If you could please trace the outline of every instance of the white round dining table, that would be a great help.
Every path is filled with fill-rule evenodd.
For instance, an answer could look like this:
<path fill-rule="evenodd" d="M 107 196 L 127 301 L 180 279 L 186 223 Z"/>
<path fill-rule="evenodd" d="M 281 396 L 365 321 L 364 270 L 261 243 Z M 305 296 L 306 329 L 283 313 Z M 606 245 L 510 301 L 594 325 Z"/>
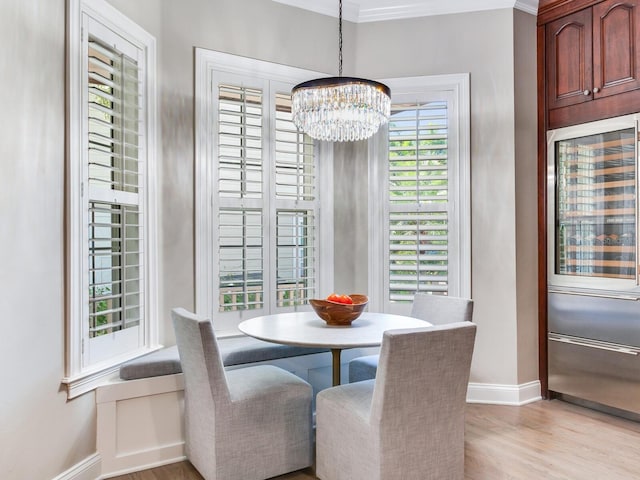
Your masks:
<path fill-rule="evenodd" d="M 329 348 L 332 353 L 333 385 L 338 385 L 340 381 L 340 357 L 342 349 L 379 346 L 382 341 L 384 331 L 394 329 L 417 328 L 430 326 L 430 323 L 413 317 L 391 314 L 371 312 L 365 312 L 348 326 L 328 326 L 314 311 L 281 313 L 256 317 L 241 322 L 238 326 L 239 330 L 245 334 L 267 342 L 298 346 Z"/>

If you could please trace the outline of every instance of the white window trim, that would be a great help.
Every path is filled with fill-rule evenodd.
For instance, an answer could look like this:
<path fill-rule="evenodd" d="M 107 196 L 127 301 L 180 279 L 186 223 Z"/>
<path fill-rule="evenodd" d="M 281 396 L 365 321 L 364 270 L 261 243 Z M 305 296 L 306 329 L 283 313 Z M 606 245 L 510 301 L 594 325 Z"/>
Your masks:
<path fill-rule="evenodd" d="M 457 147 L 459 159 L 455 190 L 451 192 L 451 199 L 459 217 L 459 227 L 456 233 L 460 256 L 457 271 L 449 272 L 457 278 L 455 288 L 450 291 L 451 295 L 471 298 L 471 210 L 470 187 L 470 77 L 468 73 L 458 74 L 384 79 L 380 81 L 388 85 L 392 92 L 392 104 L 394 95 L 440 91 L 450 92 L 453 96 L 455 110 L 453 118 L 457 120 L 456 128 L 452 130 Z M 369 271 L 370 309 L 374 311 L 385 311 L 385 283 L 379 280 L 388 277 L 388 264 L 380 259 L 386 259 L 385 240 L 387 233 L 386 221 L 389 214 L 386 190 L 385 171 L 387 154 L 388 137 L 386 127 L 369 140 L 369 183 L 372 187 L 369 191 Z M 405 314 L 409 313 L 411 305 L 407 305 Z"/>
<path fill-rule="evenodd" d="M 62 383 L 66 385 L 68 398 L 72 398 L 92 390 L 106 379 L 114 375 L 121 363 L 160 347 L 159 340 L 157 296 L 156 175 L 157 111 L 156 102 L 156 47 L 155 38 L 125 16 L 104 0 L 67 0 L 67 36 L 68 54 L 66 91 L 68 102 L 66 134 L 67 154 L 67 230 L 66 255 L 67 259 L 66 298 L 66 368 Z M 82 292 L 83 278 L 86 261 L 80 253 L 83 249 L 81 245 L 83 222 L 86 211 L 79 207 L 83 205 L 80 190 L 83 155 L 82 118 L 85 98 L 82 87 L 84 74 L 82 46 L 83 38 L 82 19 L 83 13 L 95 19 L 145 52 L 146 60 L 146 123 L 145 148 L 147 156 L 145 194 L 146 249 L 143 262 L 147 267 L 145 272 L 144 347 L 89 367 L 82 368 L 83 330 L 80 321 L 85 297 Z"/>
<path fill-rule="evenodd" d="M 212 216 L 215 198 L 214 173 L 215 163 L 213 154 L 216 130 L 213 115 L 213 79 L 215 71 L 245 76 L 252 75 L 263 79 L 292 84 L 328 75 L 321 73 L 302 69 L 199 48 L 195 50 L 195 171 L 195 253 L 196 313 L 210 318 L 214 313 L 214 299 L 212 294 L 216 280 L 214 274 L 213 262 L 215 253 L 213 249 L 216 226 Z M 317 238 L 318 258 L 322 259 L 318 264 L 318 291 L 330 291 L 333 284 L 333 194 L 322 194 L 320 198 L 318 217 L 316 224 L 321 232 Z M 319 159 L 317 172 L 318 184 L 318 192 L 333 192 L 333 147 L 325 142 L 317 142 L 317 154 Z M 217 329 L 218 336 L 235 335 L 239 333 L 236 329 Z M 249 310 L 247 314 L 255 316 Z"/>

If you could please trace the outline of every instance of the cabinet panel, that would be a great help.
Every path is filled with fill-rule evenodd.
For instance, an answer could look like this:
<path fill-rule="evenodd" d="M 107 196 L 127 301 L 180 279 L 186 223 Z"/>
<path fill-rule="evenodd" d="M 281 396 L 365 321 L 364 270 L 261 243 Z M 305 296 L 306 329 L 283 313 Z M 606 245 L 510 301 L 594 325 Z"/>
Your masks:
<path fill-rule="evenodd" d="M 553 109 L 548 111 L 548 129 L 555 129 L 572 125 L 576 125 L 608 118 L 640 112 L 640 90 L 636 90 L 616 95 L 612 95 L 601 97 L 596 101 L 584 102 L 579 104 Z"/>
<path fill-rule="evenodd" d="M 552 22 L 546 27 L 547 61 L 547 77 L 548 105 L 551 109 L 580 103 L 591 100 L 591 91 L 593 78 L 592 65 L 592 13 L 590 8 Z"/>
<path fill-rule="evenodd" d="M 617 94 L 640 88 L 640 19 L 638 6 L 639 0 L 609 0 L 593 6 L 593 24 L 594 98 Z"/>

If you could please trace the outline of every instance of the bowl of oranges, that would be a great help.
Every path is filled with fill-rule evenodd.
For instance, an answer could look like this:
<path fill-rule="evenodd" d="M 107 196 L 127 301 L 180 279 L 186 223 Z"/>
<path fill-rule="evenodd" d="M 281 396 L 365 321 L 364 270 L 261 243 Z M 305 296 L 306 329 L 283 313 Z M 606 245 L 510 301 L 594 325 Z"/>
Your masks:
<path fill-rule="evenodd" d="M 348 326 L 362 314 L 368 302 L 368 296 L 360 294 L 352 294 L 346 295 L 333 293 L 325 299 L 310 299 L 309 301 L 316 314 L 330 326 Z"/>

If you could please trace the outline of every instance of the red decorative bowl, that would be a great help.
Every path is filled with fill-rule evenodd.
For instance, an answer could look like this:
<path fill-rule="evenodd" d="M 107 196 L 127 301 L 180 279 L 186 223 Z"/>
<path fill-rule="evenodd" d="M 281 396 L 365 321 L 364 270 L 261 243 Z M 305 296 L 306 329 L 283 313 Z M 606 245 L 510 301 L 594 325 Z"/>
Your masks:
<path fill-rule="evenodd" d="M 368 296 L 359 294 L 350 294 L 349 296 L 353 300 L 353 304 L 344 304 L 322 299 L 310 299 L 309 301 L 317 315 L 329 325 L 334 326 L 349 326 L 353 321 L 359 317 L 364 310 L 368 302 Z"/>

